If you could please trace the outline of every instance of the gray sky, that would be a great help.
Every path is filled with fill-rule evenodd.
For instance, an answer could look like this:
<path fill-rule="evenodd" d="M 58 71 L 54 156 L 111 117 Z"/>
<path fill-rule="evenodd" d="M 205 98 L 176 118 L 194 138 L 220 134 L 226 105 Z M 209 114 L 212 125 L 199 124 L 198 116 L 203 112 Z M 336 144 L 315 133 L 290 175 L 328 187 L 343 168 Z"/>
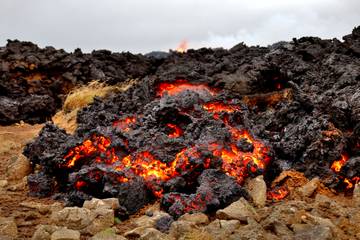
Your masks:
<path fill-rule="evenodd" d="M 85 53 L 95 49 L 108 49 L 114 51 L 148 52 L 154 50 L 163 50 L 174 49 L 185 38 L 188 42 L 190 48 L 209 47 L 222 47 L 229 48 L 240 42 L 244 42 L 248 45 L 266 45 L 282 40 L 290 40 L 294 37 L 307 36 L 311 35 L 326 38 L 341 37 L 350 32 L 356 25 L 360 25 L 360 0 L 207 0 L 0 0 L 0 45 L 4 46 L 7 39 L 15 39 L 33 41 L 42 47 L 51 45 L 57 48 L 63 48 L 68 51 L 72 51 L 79 46 Z"/>

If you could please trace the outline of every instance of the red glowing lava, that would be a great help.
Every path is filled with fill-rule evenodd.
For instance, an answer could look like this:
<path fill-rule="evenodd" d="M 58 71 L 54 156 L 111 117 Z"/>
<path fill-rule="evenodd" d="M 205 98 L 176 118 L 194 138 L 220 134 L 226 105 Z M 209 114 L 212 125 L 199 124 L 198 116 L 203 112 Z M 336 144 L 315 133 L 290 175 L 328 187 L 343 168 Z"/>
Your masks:
<path fill-rule="evenodd" d="M 114 151 L 111 151 L 107 150 L 111 143 L 110 139 L 103 136 L 101 136 L 93 135 L 91 139 L 88 139 L 84 141 L 81 145 L 75 147 L 68 152 L 64 157 L 64 159 L 66 162 L 65 166 L 69 168 L 74 167 L 76 163 L 78 160 L 83 158 L 88 157 L 96 153 L 105 153 L 108 158 L 105 160 L 112 162 L 116 161 L 118 157 L 114 154 Z"/>
<path fill-rule="evenodd" d="M 346 162 L 347 162 L 349 158 L 347 154 L 342 154 L 341 157 L 341 159 L 333 162 L 332 166 L 331 164 L 331 169 L 335 172 L 337 173 L 341 171 L 341 169 Z"/>
<path fill-rule="evenodd" d="M 228 175 L 235 178 L 239 184 L 243 183 L 245 178 L 252 174 L 261 174 L 265 169 L 270 160 L 269 153 L 269 148 L 262 142 L 254 138 L 247 130 L 234 127 L 230 125 L 227 118 L 221 119 L 225 124 L 230 134 L 231 138 L 230 142 L 224 143 L 212 142 L 206 143 L 206 142 L 189 147 L 183 149 L 177 153 L 172 161 L 166 163 L 156 157 L 156 153 L 149 151 L 136 152 L 136 150 L 129 154 L 112 147 L 110 138 L 103 136 L 94 135 L 69 151 L 64 158 L 66 163 L 65 167 L 70 168 L 74 167 L 77 161 L 92 161 L 93 158 L 97 163 L 106 165 L 114 170 L 123 173 L 117 180 L 121 183 L 126 183 L 136 176 L 143 178 L 148 187 L 156 197 L 161 197 L 164 192 L 160 184 L 176 177 L 189 173 L 193 176 L 200 173 L 202 169 L 209 169 L 213 161 L 221 160 L 221 170 Z M 169 83 L 160 83 L 158 91 L 158 96 L 163 96 L 166 91 L 168 95 L 173 96 L 183 91 L 206 92 L 212 95 L 216 94 L 216 90 L 212 89 L 205 85 L 201 84 L 192 84 L 182 80 Z M 240 106 L 216 102 L 209 102 L 202 105 L 204 110 L 214 114 L 215 120 L 220 120 L 218 116 L 222 113 L 230 114 L 236 112 L 241 111 Z M 130 131 L 136 122 L 136 117 L 128 117 L 114 122 L 113 126 L 121 130 L 126 132 Z M 165 125 L 172 131 L 168 135 L 169 138 L 178 138 L 184 134 L 182 129 L 175 124 L 169 123 Z M 237 145 L 238 140 L 243 140 L 247 143 L 252 146 L 251 150 L 245 151 L 241 150 Z M 79 181 L 74 184 L 77 189 L 84 187 L 84 183 Z M 203 156 L 201 152 L 205 150 L 210 151 Z M 198 204 L 202 205 L 200 199 Z"/>
<path fill-rule="evenodd" d="M 205 84 L 200 84 L 190 83 L 186 80 L 175 80 L 177 81 L 169 82 L 161 82 L 158 86 L 157 92 L 157 96 L 163 97 L 166 92 L 169 96 L 179 95 L 178 94 L 185 91 L 190 91 L 200 93 L 207 93 L 211 95 L 214 95 L 218 92 L 215 90 L 210 88 Z"/>
<path fill-rule="evenodd" d="M 349 156 L 345 153 L 341 155 L 341 159 L 337 160 L 332 163 L 331 168 L 335 173 L 339 173 L 340 172 L 342 168 L 349 159 Z M 346 185 L 346 189 L 352 189 L 357 182 L 359 182 L 360 178 L 356 176 L 350 179 L 339 176 L 339 179 Z"/>
<path fill-rule="evenodd" d="M 168 123 L 167 126 L 168 127 L 171 129 L 172 129 L 173 132 L 168 134 L 169 137 L 171 138 L 175 138 L 180 137 L 183 133 L 182 129 L 179 127 L 177 125 Z"/>

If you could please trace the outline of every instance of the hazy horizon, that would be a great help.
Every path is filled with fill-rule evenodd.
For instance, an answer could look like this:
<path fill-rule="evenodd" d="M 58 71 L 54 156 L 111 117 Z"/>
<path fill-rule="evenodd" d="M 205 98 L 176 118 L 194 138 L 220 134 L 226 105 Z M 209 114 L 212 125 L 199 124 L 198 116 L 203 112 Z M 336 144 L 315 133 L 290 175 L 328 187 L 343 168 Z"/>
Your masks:
<path fill-rule="evenodd" d="M 293 37 L 314 36 L 328 39 L 337 38 L 341 40 L 342 36 L 351 33 L 352 29 L 360 24 L 360 0 L 295 0 L 291 2 L 283 0 L 268 1 L 264 0 L 243 1 L 237 0 L 224 0 L 220 3 L 215 0 L 174 0 L 170 1 L 162 0 L 145 1 L 141 0 L 122 0 L 121 2 L 114 0 L 97 1 L 93 0 L 61 0 L 57 1 L 39 0 L 28 1 L 16 0 L 3 0 L 0 4 L 0 45 L 4 47 L 7 39 L 33 42 L 41 47 L 50 46 L 70 52 L 77 48 L 81 48 L 85 52 L 90 52 L 94 49 L 107 49 L 115 52 L 128 51 L 135 53 L 145 53 L 153 51 L 167 51 L 171 49 L 175 49 L 182 40 L 187 40 L 189 48 L 212 47 L 220 47 L 229 48 L 241 42 L 249 46 L 257 45 L 264 46 L 281 41 L 290 41 Z"/>

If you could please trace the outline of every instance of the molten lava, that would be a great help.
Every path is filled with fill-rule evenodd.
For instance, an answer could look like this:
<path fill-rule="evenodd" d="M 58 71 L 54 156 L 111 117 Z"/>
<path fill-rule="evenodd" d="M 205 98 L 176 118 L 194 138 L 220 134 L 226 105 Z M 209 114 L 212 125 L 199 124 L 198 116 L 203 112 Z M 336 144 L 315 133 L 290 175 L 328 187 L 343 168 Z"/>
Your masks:
<path fill-rule="evenodd" d="M 347 154 L 342 154 L 341 157 L 341 159 L 333 162 L 332 166 L 331 164 L 331 169 L 335 172 L 337 173 L 341 171 L 341 169 L 346 162 L 347 162 L 349 158 Z"/>
<path fill-rule="evenodd" d="M 342 168 L 349 159 L 349 156 L 346 154 L 342 154 L 340 159 L 332 163 L 331 168 L 335 173 L 340 173 L 340 172 Z M 356 176 L 350 179 L 346 178 L 342 176 L 337 177 L 346 185 L 346 189 L 351 189 L 355 186 L 353 185 L 357 183 L 360 181 L 360 177 L 358 177 Z"/>
<path fill-rule="evenodd" d="M 236 179 L 239 184 L 243 183 L 245 178 L 252 174 L 262 174 L 270 160 L 269 153 L 269 148 L 263 143 L 254 138 L 247 130 L 238 128 L 230 125 L 227 117 L 222 119 L 231 136 L 230 142 L 207 142 L 196 144 L 191 147 L 187 147 L 178 152 L 173 160 L 167 163 L 156 157 L 156 152 L 132 150 L 129 155 L 126 149 L 113 148 L 110 137 L 94 135 L 69 151 L 64 158 L 66 168 L 72 168 L 76 165 L 78 161 L 91 164 L 93 162 L 109 167 L 119 173 L 117 180 L 120 183 L 126 183 L 135 177 L 139 177 L 143 178 L 149 190 L 151 190 L 154 196 L 161 197 L 164 191 L 162 187 L 163 183 L 177 177 L 186 175 L 196 177 L 200 174 L 202 170 L 210 168 L 210 166 L 218 165 L 212 163 L 221 161 L 220 169 L 228 175 Z M 166 93 L 170 96 L 176 95 L 184 91 L 191 91 L 200 93 L 205 92 L 211 95 L 215 95 L 217 91 L 202 84 L 193 84 L 183 80 L 179 80 L 171 83 L 160 83 L 158 90 L 158 96 L 162 97 Z M 220 114 L 230 114 L 241 111 L 240 106 L 218 102 L 207 102 L 202 105 L 203 110 L 214 114 L 214 119 L 219 120 Z M 126 132 L 132 131 L 135 126 L 136 121 L 136 117 L 127 117 L 113 122 L 113 127 Z M 169 138 L 177 138 L 184 135 L 183 131 L 178 125 L 171 123 L 167 123 L 166 126 L 171 132 L 167 134 Z M 189 209 L 201 207 L 206 199 L 200 196 L 195 196 L 195 200 L 186 205 Z M 76 189 L 82 188 L 87 184 L 79 179 L 75 184 Z M 239 141 L 251 147 L 246 150 L 237 145 Z M 203 155 L 201 152 L 207 149 L 208 153 Z M 128 140 L 124 140 L 126 147 Z M 179 199 L 174 195 L 174 199 Z"/>
<path fill-rule="evenodd" d="M 81 145 L 77 146 L 72 149 L 65 155 L 64 160 L 66 161 L 65 166 L 69 168 L 70 168 L 74 167 L 77 161 L 84 158 L 88 157 L 96 153 L 105 153 L 107 158 L 106 162 L 110 159 L 111 163 L 112 161 L 117 159 L 117 156 L 113 153 L 115 152 L 111 151 L 107 150 L 107 149 L 111 143 L 110 139 L 103 136 L 92 135 L 91 139 L 89 139 L 85 140 Z"/>
<path fill-rule="evenodd" d="M 175 138 L 180 137 L 183 133 L 182 129 L 176 125 L 174 124 L 168 123 L 167 126 L 168 127 L 172 130 L 172 133 L 170 133 L 167 135 L 171 138 Z"/>
<path fill-rule="evenodd" d="M 176 52 L 183 53 L 185 53 L 187 51 L 188 47 L 188 42 L 185 40 L 183 40 L 176 49 Z"/>
<path fill-rule="evenodd" d="M 176 80 L 178 81 L 168 82 L 161 82 L 158 86 L 157 92 L 157 96 L 163 97 L 166 92 L 169 96 L 179 95 L 178 94 L 185 91 L 191 91 L 199 93 L 207 93 L 212 95 L 216 95 L 217 91 L 208 87 L 207 85 L 203 84 L 199 84 L 189 83 L 188 81 L 184 80 Z"/>

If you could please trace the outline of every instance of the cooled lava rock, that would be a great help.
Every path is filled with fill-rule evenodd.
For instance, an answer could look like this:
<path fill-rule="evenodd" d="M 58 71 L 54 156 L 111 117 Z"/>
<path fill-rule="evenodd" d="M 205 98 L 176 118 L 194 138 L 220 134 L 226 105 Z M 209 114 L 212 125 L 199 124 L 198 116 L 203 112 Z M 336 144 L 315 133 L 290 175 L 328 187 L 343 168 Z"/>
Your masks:
<path fill-rule="evenodd" d="M 245 194 L 240 187 L 246 178 L 262 174 L 268 183 L 282 171 L 292 169 L 304 172 L 308 178 L 320 177 L 329 186 L 344 186 L 341 190 L 351 189 L 360 178 L 358 168 L 358 159 L 360 155 L 360 94 L 360 26 L 341 41 L 306 37 L 265 47 L 250 47 L 240 44 L 229 50 L 204 48 L 183 53 L 172 52 L 164 57 L 146 57 L 100 51 L 84 55 L 78 50 L 72 54 L 52 49 L 39 49 L 28 43 L 10 42 L 0 55 L 1 59 L 13 59 L 10 65 L 8 60 L 2 66 L 0 105 L 5 106 L 0 112 L 3 123 L 17 121 L 23 101 L 22 97 L 28 96 L 25 83 L 28 72 L 32 70 L 31 83 L 39 83 L 39 91 L 29 91 L 42 96 L 51 96 L 56 104 L 61 105 L 61 101 L 54 96 L 66 92 L 71 84 L 63 84 L 63 79 L 71 79 L 70 75 L 77 78 L 70 83 L 86 82 L 90 76 L 97 77 L 110 83 L 122 81 L 128 77 L 137 77 L 140 81 L 124 92 L 114 94 L 105 99 L 95 99 L 93 103 L 78 112 L 76 132 L 71 135 L 51 124 L 47 124 L 36 139 L 26 146 L 24 153 L 44 176 L 54 178 L 56 189 L 35 186 L 30 189 L 40 195 L 50 192 L 62 192 L 65 199 L 76 199 L 75 204 L 90 196 L 103 197 L 119 197 L 124 214 L 131 214 L 145 204 L 159 198 L 163 207 L 176 217 L 188 211 L 211 211 L 225 206 Z M 54 54 L 54 59 L 38 67 L 13 60 L 17 54 L 21 56 L 20 46 L 33 52 L 50 52 Z M 51 88 L 40 80 L 44 74 L 57 82 L 56 87 Z M 21 75 L 13 81 L 8 81 L 16 73 Z M 64 64 L 68 67 L 65 75 L 61 70 Z M 78 198 L 65 197 L 78 192 Z M 23 119 L 33 119 L 29 112 Z M 218 187 L 219 181 L 224 185 L 223 189 Z M 49 76 L 60 72 L 57 78 Z M 41 106 L 33 110 L 40 111 Z"/>

